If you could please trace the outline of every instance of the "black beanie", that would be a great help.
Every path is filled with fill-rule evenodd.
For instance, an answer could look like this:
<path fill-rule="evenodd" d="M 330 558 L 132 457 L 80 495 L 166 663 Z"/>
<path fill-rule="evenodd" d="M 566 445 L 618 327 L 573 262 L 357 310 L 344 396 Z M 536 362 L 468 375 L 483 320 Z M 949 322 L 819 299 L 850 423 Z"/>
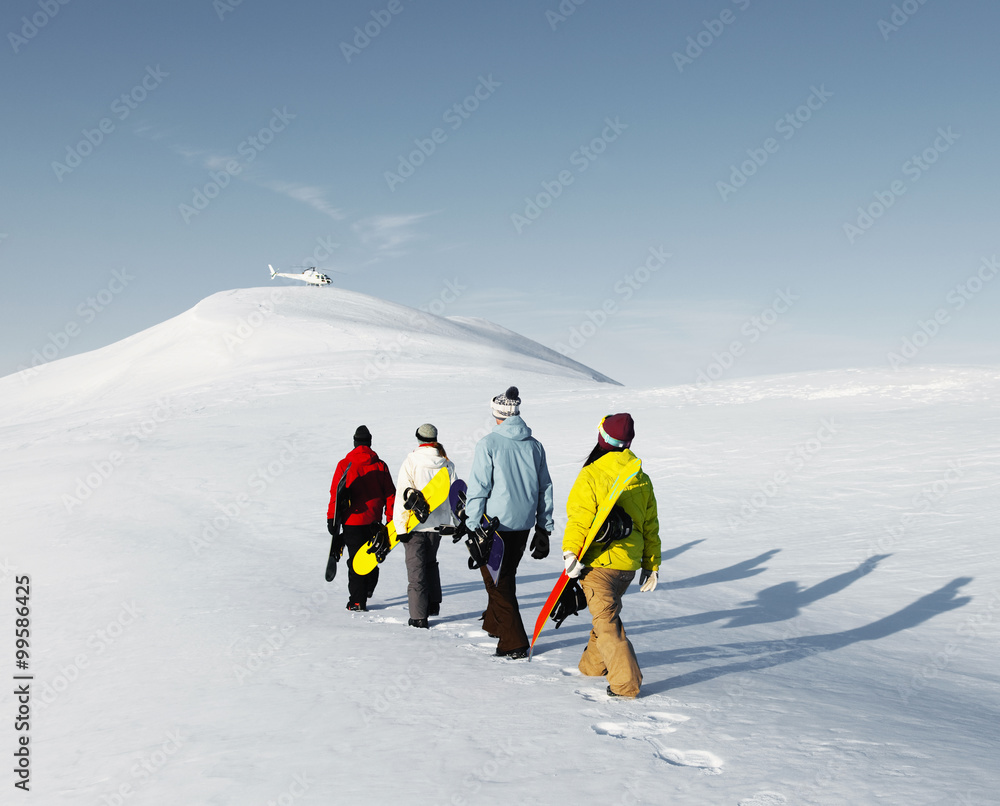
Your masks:
<path fill-rule="evenodd" d="M 372 436 L 366 425 L 361 425 L 356 430 L 354 434 L 354 446 L 357 447 L 360 445 L 371 446 Z"/>

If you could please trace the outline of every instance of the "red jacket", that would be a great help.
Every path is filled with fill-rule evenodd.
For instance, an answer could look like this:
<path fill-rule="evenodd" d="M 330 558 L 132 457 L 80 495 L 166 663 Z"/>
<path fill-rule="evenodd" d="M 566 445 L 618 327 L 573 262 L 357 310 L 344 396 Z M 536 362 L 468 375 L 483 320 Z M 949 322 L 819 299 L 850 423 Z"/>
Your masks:
<path fill-rule="evenodd" d="M 346 488 L 349 504 L 344 522 L 348 525 L 367 525 L 383 522 L 382 513 L 384 508 L 387 521 L 392 518 L 395 494 L 395 488 L 387 466 L 370 447 L 362 445 L 353 449 L 336 467 L 331 486 L 331 494 L 327 518 L 332 519 L 335 515 L 337 486 L 348 466 Z"/>

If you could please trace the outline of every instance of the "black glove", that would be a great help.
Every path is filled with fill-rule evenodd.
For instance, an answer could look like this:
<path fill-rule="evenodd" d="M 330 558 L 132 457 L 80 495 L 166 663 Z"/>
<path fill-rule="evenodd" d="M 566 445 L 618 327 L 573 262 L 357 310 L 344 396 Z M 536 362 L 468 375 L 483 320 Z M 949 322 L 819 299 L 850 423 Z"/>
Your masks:
<path fill-rule="evenodd" d="M 331 536 L 336 536 L 335 525 L 335 520 L 328 518 L 327 523 L 328 531 Z"/>
<path fill-rule="evenodd" d="M 536 526 L 534 532 L 529 548 L 530 548 L 532 558 L 539 560 L 547 557 L 550 549 L 549 542 L 549 532 L 541 528 Z"/>

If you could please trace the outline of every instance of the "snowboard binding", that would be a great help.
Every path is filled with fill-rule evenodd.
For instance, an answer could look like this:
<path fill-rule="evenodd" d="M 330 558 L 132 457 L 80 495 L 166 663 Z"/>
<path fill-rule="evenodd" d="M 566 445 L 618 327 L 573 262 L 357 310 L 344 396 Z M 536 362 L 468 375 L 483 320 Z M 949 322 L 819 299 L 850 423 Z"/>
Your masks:
<path fill-rule="evenodd" d="M 434 528 L 440 534 L 444 536 L 451 536 L 454 544 L 458 542 L 469 533 L 467 522 L 466 505 L 466 497 L 464 491 L 458 494 L 456 503 L 453 512 L 454 516 L 458 519 L 458 525 L 440 525 Z"/>
<path fill-rule="evenodd" d="M 470 557 L 468 563 L 470 570 L 475 570 L 486 564 L 490 557 L 495 530 L 499 520 L 495 518 L 490 523 L 488 529 L 484 529 L 482 525 L 470 531 L 466 528 L 467 534 L 465 543 L 470 553 Z"/>
<path fill-rule="evenodd" d="M 608 515 L 597 534 L 593 542 L 606 547 L 612 543 L 626 538 L 632 533 L 633 523 L 630 517 L 617 503 Z"/>
<path fill-rule="evenodd" d="M 578 582 L 571 578 L 550 613 L 550 617 L 555 623 L 555 628 L 558 629 L 568 616 L 575 615 L 587 608 L 586 597 Z"/>
<path fill-rule="evenodd" d="M 404 492 L 403 499 L 403 505 L 405 509 L 414 513 L 420 523 L 425 523 L 430 513 L 429 506 L 421 491 L 408 486 Z"/>
<path fill-rule="evenodd" d="M 366 550 L 370 553 L 374 554 L 376 559 L 377 563 L 381 564 L 385 559 L 391 548 L 390 544 L 388 531 L 385 526 L 381 526 L 379 530 L 372 539 L 372 545 Z"/>

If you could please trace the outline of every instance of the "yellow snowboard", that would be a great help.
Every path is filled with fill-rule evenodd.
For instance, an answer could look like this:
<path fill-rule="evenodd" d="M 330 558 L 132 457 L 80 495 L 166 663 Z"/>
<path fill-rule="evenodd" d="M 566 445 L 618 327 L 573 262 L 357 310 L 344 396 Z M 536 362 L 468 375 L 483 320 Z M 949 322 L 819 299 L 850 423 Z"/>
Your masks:
<path fill-rule="evenodd" d="M 448 500 L 450 491 L 450 474 L 447 466 L 441 468 L 421 490 L 430 512 Z M 374 541 L 368 541 L 355 553 L 352 564 L 355 572 L 360 575 L 365 575 L 375 569 L 378 564 L 375 554 L 371 550 Z M 387 526 L 390 552 L 397 544 L 398 540 L 394 521 L 390 520 Z M 406 524 L 407 532 L 412 531 L 420 522 L 415 513 L 409 510 Z M 401 491 L 396 492 L 400 494 L 397 500 L 401 501 Z"/>

